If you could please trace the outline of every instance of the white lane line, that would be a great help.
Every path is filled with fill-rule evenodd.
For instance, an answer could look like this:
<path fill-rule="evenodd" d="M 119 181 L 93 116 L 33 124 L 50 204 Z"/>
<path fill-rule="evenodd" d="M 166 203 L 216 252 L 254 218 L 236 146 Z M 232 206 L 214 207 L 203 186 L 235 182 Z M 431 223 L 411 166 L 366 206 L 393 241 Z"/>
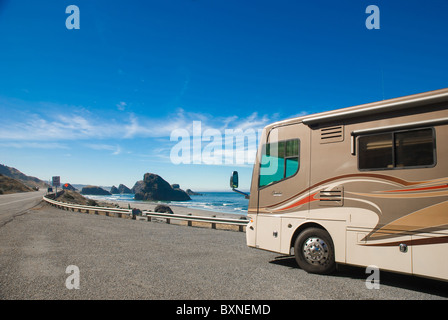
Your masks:
<path fill-rule="evenodd" d="M 5 203 L 0 203 L 0 206 L 6 205 L 19 202 L 30 200 L 37 198 L 43 197 L 41 196 L 33 196 L 35 197 L 28 198 L 12 201 Z"/>

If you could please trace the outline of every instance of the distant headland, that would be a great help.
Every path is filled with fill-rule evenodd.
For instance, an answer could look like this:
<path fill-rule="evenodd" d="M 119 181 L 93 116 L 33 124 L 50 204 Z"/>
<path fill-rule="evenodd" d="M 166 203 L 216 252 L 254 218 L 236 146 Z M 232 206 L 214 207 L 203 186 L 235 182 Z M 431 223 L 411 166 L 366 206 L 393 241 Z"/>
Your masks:
<path fill-rule="evenodd" d="M 170 184 L 160 176 L 154 173 L 145 173 L 142 180 L 137 181 L 131 189 L 123 184 L 119 184 L 118 189 L 115 185 L 110 188 L 93 185 L 73 185 L 69 183 L 62 183 L 61 188 L 65 190 L 74 191 L 78 192 L 77 188 L 81 189 L 80 194 L 85 195 L 101 195 L 124 194 L 134 194 L 134 200 L 153 201 L 187 201 L 191 200 L 190 195 L 201 195 L 189 189 L 184 190 L 180 188 L 180 184 Z M 41 187 L 46 188 L 51 186 L 47 183 L 35 177 L 25 175 L 17 169 L 0 164 L 0 194 L 5 193 L 28 192 L 39 189 Z"/>

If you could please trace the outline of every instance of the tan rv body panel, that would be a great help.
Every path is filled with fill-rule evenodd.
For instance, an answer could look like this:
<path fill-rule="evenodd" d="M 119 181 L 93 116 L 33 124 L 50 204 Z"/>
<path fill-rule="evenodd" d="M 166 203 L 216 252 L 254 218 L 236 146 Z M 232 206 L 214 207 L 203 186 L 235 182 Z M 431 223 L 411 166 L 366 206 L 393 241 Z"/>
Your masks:
<path fill-rule="evenodd" d="M 302 117 L 271 124 L 264 129 L 253 172 L 249 210 L 251 221 L 247 229 L 247 245 L 289 255 L 295 238 L 301 230 L 312 225 L 324 228 L 330 235 L 334 244 L 336 262 L 365 266 L 374 265 L 383 269 L 448 280 L 448 88 L 435 91 Z M 263 145 L 292 139 L 299 139 L 299 167 L 297 172 L 289 177 L 285 168 L 284 179 L 260 187 L 260 163 L 262 159 Z M 387 155 L 390 146 L 394 163 L 380 168 L 362 168 L 361 166 L 375 166 L 375 159 L 359 160 L 369 152 L 375 152 L 376 148 Z M 413 160 L 400 162 L 403 154 L 409 154 Z M 417 158 L 424 155 L 428 157 L 427 164 Z M 427 147 L 432 146 L 434 150 L 433 156 Z"/>

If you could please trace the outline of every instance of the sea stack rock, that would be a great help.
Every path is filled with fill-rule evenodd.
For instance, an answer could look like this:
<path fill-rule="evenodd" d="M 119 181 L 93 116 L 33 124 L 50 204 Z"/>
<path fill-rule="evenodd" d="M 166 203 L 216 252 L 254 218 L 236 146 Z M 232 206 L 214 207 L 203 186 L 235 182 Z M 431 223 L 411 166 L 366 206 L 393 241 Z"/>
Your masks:
<path fill-rule="evenodd" d="M 131 194 L 133 193 L 131 189 L 130 189 L 126 186 L 122 184 L 120 184 L 118 188 L 118 192 L 121 194 Z"/>
<path fill-rule="evenodd" d="M 186 192 L 188 195 L 203 195 L 201 193 L 195 192 L 190 189 L 187 189 Z"/>
<path fill-rule="evenodd" d="M 134 199 L 137 200 L 162 201 L 186 201 L 191 200 L 188 194 L 184 191 L 180 189 L 175 189 L 166 181 L 157 174 L 150 173 L 146 173 L 143 180 L 139 181 L 134 185 L 133 190 L 135 194 Z"/>
<path fill-rule="evenodd" d="M 132 194 L 133 192 L 129 188 L 122 184 L 120 184 L 118 188 L 114 186 L 113 185 L 110 191 L 113 194 Z"/>
<path fill-rule="evenodd" d="M 80 193 L 84 195 L 111 195 L 111 193 L 105 190 L 100 187 L 96 186 L 85 186 L 87 187 L 83 187 Z"/>

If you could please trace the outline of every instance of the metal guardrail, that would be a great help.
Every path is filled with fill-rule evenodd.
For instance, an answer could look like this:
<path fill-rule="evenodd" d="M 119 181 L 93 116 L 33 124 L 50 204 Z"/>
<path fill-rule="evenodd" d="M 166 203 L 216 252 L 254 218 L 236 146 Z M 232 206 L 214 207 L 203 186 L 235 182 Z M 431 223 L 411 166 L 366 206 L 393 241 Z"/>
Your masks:
<path fill-rule="evenodd" d="M 170 219 L 177 220 L 187 221 L 189 226 L 192 226 L 192 222 L 201 222 L 210 223 L 213 229 L 216 229 L 216 224 L 221 224 L 234 225 L 239 226 L 239 231 L 244 231 L 243 227 L 245 227 L 250 220 L 242 219 L 221 218 L 215 217 L 196 216 L 190 215 L 182 215 L 166 213 L 159 213 L 148 211 L 142 211 L 142 218 L 146 217 L 149 222 L 153 218 L 161 218 L 166 219 L 166 223 L 170 223 Z"/>
<path fill-rule="evenodd" d="M 92 212 L 96 214 L 100 212 L 105 212 L 108 216 L 112 213 L 119 216 L 119 217 L 123 217 L 123 215 L 127 216 L 132 217 L 132 209 L 113 208 L 109 207 L 103 207 L 83 205 L 67 203 L 54 200 L 48 198 L 44 195 L 43 200 L 59 208 L 66 208 L 67 210 L 72 209 L 72 211 L 78 210 L 80 213 L 82 209 L 88 213 Z"/>
<path fill-rule="evenodd" d="M 50 199 L 45 196 L 44 195 L 43 200 L 58 208 L 82 212 L 83 209 L 87 213 L 93 213 L 97 214 L 100 212 L 105 212 L 108 217 L 111 213 L 115 216 L 123 218 L 150 221 L 154 218 L 161 218 L 166 220 L 166 223 L 170 224 L 172 219 L 173 220 L 187 221 L 188 226 L 192 226 L 194 222 L 199 222 L 210 223 L 212 228 L 215 229 L 217 224 L 234 225 L 239 227 L 239 231 L 243 232 L 245 227 L 249 221 L 245 219 L 220 218 L 216 217 L 196 216 L 190 214 L 188 215 L 183 215 L 167 213 L 161 213 L 143 210 L 141 216 L 133 214 L 133 209 L 127 209 L 107 207 L 89 206 L 62 202 Z"/>

